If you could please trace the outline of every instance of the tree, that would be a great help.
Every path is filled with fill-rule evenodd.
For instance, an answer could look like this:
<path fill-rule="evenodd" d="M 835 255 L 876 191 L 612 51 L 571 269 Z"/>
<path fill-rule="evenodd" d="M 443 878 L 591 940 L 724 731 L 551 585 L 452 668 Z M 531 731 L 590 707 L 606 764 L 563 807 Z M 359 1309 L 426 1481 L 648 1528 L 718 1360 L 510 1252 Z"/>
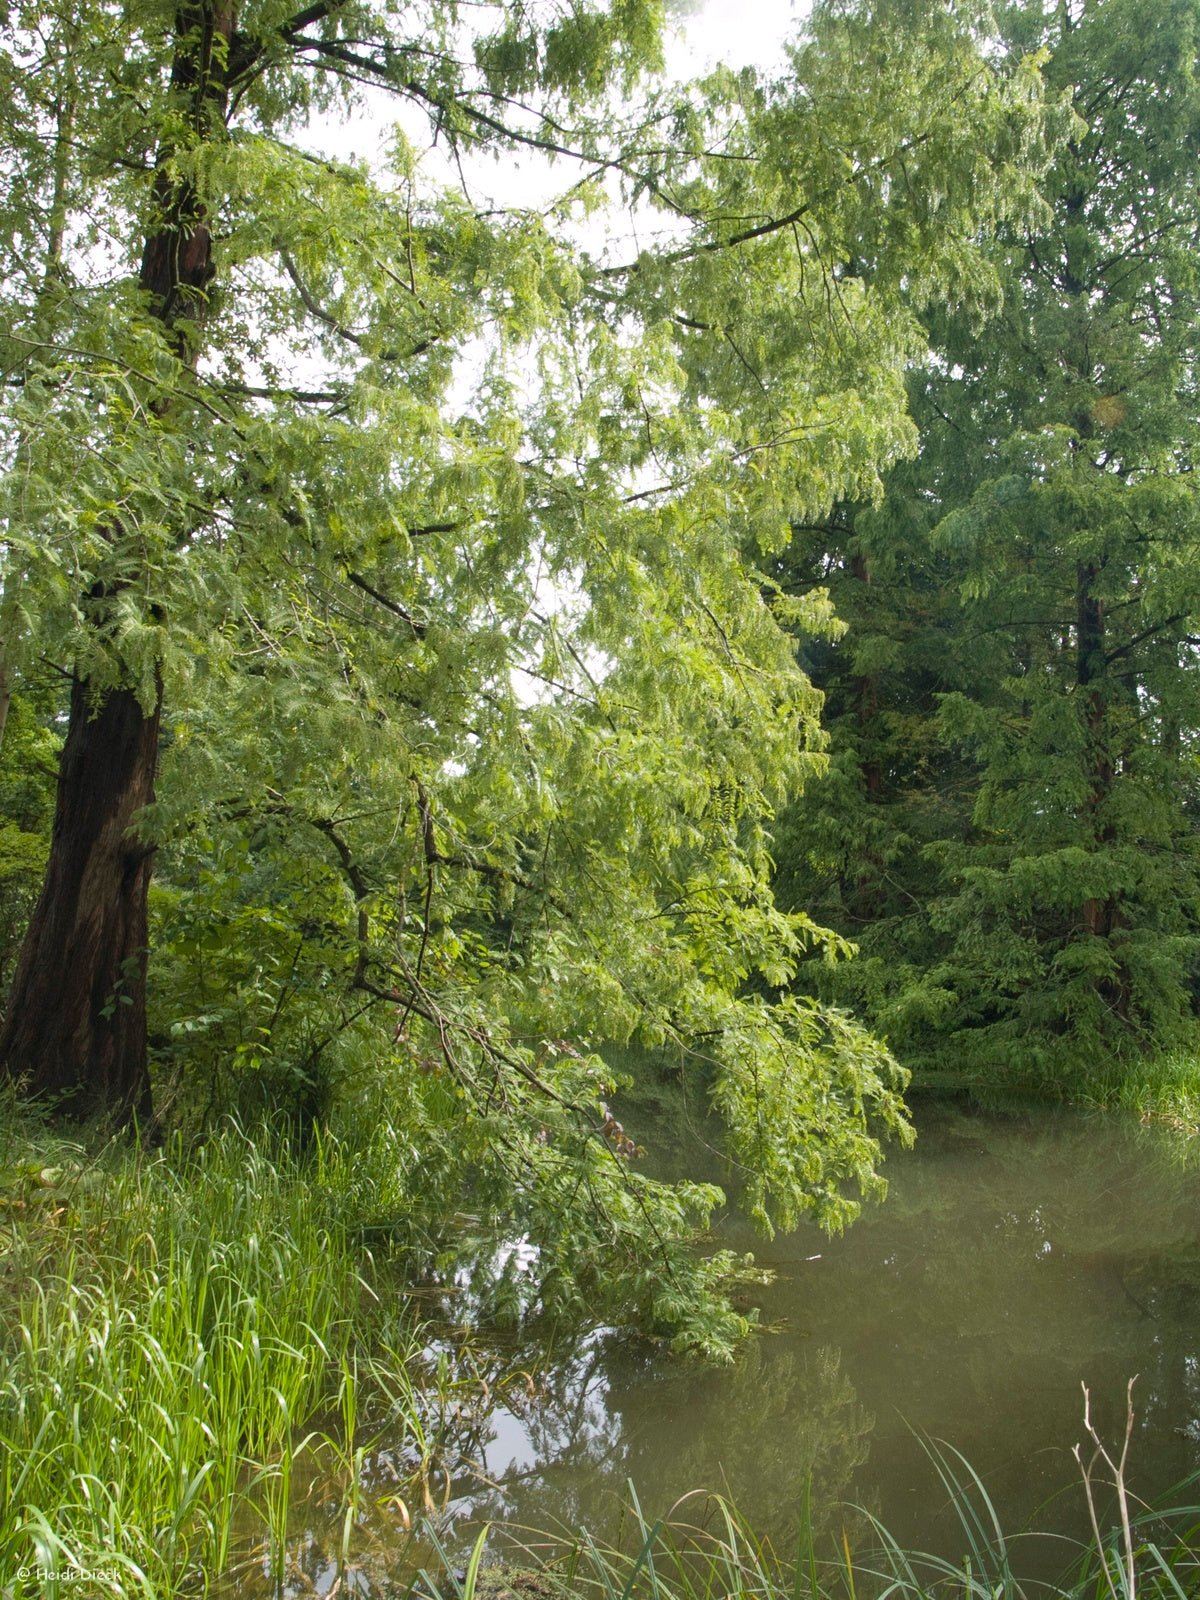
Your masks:
<path fill-rule="evenodd" d="M 1001 23 L 1010 49 L 1048 48 L 1047 84 L 1069 98 L 1079 122 L 1046 181 L 1052 214 L 1035 230 L 1000 232 L 993 255 L 1005 280 L 1005 310 L 981 332 L 953 314 L 930 328 L 936 355 L 914 381 L 914 413 L 926 426 L 921 461 L 897 470 L 884 511 L 854 515 L 845 549 L 878 565 L 886 585 L 858 593 L 859 639 L 828 680 L 843 713 L 842 773 L 855 740 L 886 775 L 878 873 L 841 916 L 820 905 L 837 927 L 858 916 L 872 961 L 856 975 L 876 1020 L 908 1059 L 1055 1080 L 1106 1055 L 1180 1043 L 1192 1027 L 1198 891 L 1192 734 L 1197 724 L 1194 449 L 1197 207 L 1193 154 L 1200 124 L 1193 69 L 1198 14 L 1192 5 L 1009 5 Z M 864 663 L 888 684 L 864 716 Z M 816 833 L 801 817 L 797 854 L 816 860 Z M 801 867 L 794 892 L 812 887 Z"/>
<path fill-rule="evenodd" d="M 436 223 L 413 215 L 412 198 L 379 197 L 361 173 L 316 162 L 276 138 L 365 77 L 486 139 L 491 106 L 529 79 L 569 104 L 594 80 L 655 50 L 655 6 L 629 3 L 611 17 L 586 9 L 527 39 L 511 24 L 477 45 L 477 71 L 456 70 L 448 42 L 425 69 L 422 47 L 391 21 L 333 1 L 295 13 L 212 1 L 172 11 L 151 5 L 121 19 L 34 6 L 16 17 L 8 73 L 15 111 L 7 237 L 21 266 L 9 311 L 8 368 L 16 385 L 3 694 L 20 653 L 22 616 L 48 566 L 66 578 L 35 621 L 73 657 L 71 696 L 49 867 L 10 994 L 0 1058 L 41 1092 L 145 1118 L 150 1114 L 145 1028 L 147 901 L 153 843 L 139 824 L 154 798 L 164 682 L 208 617 L 196 598 L 255 609 L 250 596 L 212 593 L 212 545 L 234 580 L 269 544 L 303 543 L 312 510 L 277 480 L 290 449 L 327 448 L 375 411 L 371 443 L 432 422 L 420 406 L 445 383 L 454 344 L 465 334 L 466 283 L 416 260 L 471 231 L 471 218 L 447 205 Z M 359 469 L 358 495 L 346 483 L 342 516 L 366 516 L 356 547 L 383 529 L 402 538 L 409 524 L 387 479 L 413 447 L 409 441 Z M 306 323 L 289 352 L 294 359 L 310 334 L 361 355 L 356 375 L 339 351 L 328 386 L 307 397 L 272 378 L 287 361 L 288 320 Z M 393 617 L 405 607 L 377 596 L 346 553 L 334 572 Z M 382 374 L 402 369 L 409 415 L 378 423 L 393 386 Z M 539 249 L 514 229 L 510 247 L 528 274 Z M 451 10 L 407 20 L 445 35 Z M 467 241 L 456 271 L 488 272 Z M 318 261 L 314 248 L 334 219 L 344 228 Z M 265 260 L 282 271 L 282 283 L 254 282 Z M 272 404 L 287 412 L 268 445 Z M 504 252 L 503 229 L 477 243 Z M 285 284 L 300 317 L 283 308 Z M 428 477 L 435 446 L 415 474 Z M 252 522 L 258 550 L 242 544 Z M 213 246 L 222 229 L 221 273 Z"/>
<path fill-rule="evenodd" d="M 18 689 L 49 658 L 70 677 L 50 862 L 9 999 L 0 1053 L 6 1072 L 79 1108 L 147 1116 L 147 904 L 155 857 L 167 981 L 193 1005 L 155 1024 L 183 1039 L 213 1037 L 225 1071 L 290 1085 L 303 1110 L 338 1076 L 387 1086 L 429 1175 L 474 1158 L 474 1203 L 516 1208 L 544 1242 L 569 1225 L 617 1236 L 659 1321 L 679 1321 L 679 1295 L 654 1252 L 712 1209 L 716 1190 L 655 1186 L 631 1174 L 599 1042 L 666 1039 L 706 1073 L 762 1224 L 853 1215 L 845 1184 L 874 1187 L 878 1128 L 904 1129 L 895 1064 L 847 1015 L 779 993 L 803 951 L 842 949 L 804 913 L 781 915 L 770 898 L 769 817 L 820 764 L 819 699 L 796 663 L 788 627 L 834 628 L 823 593 L 786 597 L 761 566 L 798 518 L 877 487 L 882 469 L 914 444 L 902 381 L 921 334 L 904 300 L 913 282 L 987 301 L 994 282 L 973 241 L 984 219 L 1024 213 L 1048 137 L 1033 67 L 998 70 L 978 51 L 973 10 L 824 8 L 779 84 L 722 74 L 694 91 L 657 90 L 622 123 L 600 95 L 655 61 L 661 17 L 653 0 L 493 9 L 471 35 L 448 0 L 397 8 L 323 0 L 304 9 L 198 0 L 180 10 L 28 7 L 11 18 L 5 101 L 12 128 L 5 238 L 19 267 L 6 303 L 1 357 L 8 384 L 3 680 Z M 457 160 L 529 149 L 570 162 L 571 186 L 545 211 L 491 207 L 429 178 L 417 147 L 398 130 L 386 176 L 307 150 L 306 119 L 369 90 L 420 112 Z M 612 181 L 662 214 L 669 240 L 627 261 L 572 246 L 567 225 Z M 849 254 L 872 228 L 879 265 L 868 282 Z M 880 204 L 904 184 L 910 211 Z"/>

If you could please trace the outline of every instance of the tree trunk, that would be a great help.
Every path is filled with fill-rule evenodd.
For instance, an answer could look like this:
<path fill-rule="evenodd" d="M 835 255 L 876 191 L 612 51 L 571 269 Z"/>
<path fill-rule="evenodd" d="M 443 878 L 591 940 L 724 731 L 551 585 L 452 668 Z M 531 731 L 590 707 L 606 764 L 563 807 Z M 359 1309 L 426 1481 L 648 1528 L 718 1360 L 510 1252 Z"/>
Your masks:
<path fill-rule="evenodd" d="M 860 676 L 857 680 L 858 705 L 857 716 L 860 729 L 871 731 L 879 714 L 878 683 L 874 676 Z M 877 755 L 859 763 L 867 799 L 873 803 L 883 803 L 883 770 Z M 850 570 L 854 577 L 865 586 L 871 586 L 872 577 L 867 557 L 859 551 L 851 557 Z"/>
<path fill-rule="evenodd" d="M 135 834 L 137 815 L 154 797 L 160 706 L 147 715 L 130 690 L 111 691 L 90 708 L 86 683 L 77 679 L 73 686 L 69 731 L 61 762 L 51 852 L 45 881 L 18 964 L 0 1042 L 0 1064 L 38 1096 L 55 1097 L 65 1110 L 84 1115 L 102 1111 L 123 1123 L 135 1116 L 146 1125 L 153 1119 L 146 1048 L 147 899 L 152 851 Z"/>
<path fill-rule="evenodd" d="M 1111 817 L 1106 814 L 1115 776 L 1114 764 L 1110 748 L 1109 706 L 1104 684 L 1107 642 L 1104 601 L 1094 593 L 1100 569 L 1090 562 L 1077 569 L 1077 684 L 1087 695 L 1085 716 L 1088 734 L 1089 794 L 1087 806 L 1094 844 L 1103 850 L 1114 843 L 1117 835 Z M 1118 899 L 1111 895 L 1086 899 L 1081 906 L 1081 921 L 1088 934 L 1108 940 L 1128 923 Z M 1115 976 L 1099 983 L 1101 996 L 1119 1017 L 1128 1018 L 1130 1007 L 1130 980 L 1125 963 L 1118 959 Z"/>
<path fill-rule="evenodd" d="M 22 949 L 0 1039 L 0 1069 L 38 1097 L 52 1097 L 73 1113 L 105 1112 L 120 1123 L 152 1120 L 146 1020 L 148 901 L 152 851 L 136 834 L 138 814 L 154 799 L 162 686 L 147 710 L 127 684 L 93 693 L 85 679 L 74 678 L 68 732 L 59 772 L 55 819 L 46 876 Z M 204 201 L 174 163 L 179 149 L 222 136 L 227 106 L 229 63 L 234 36 L 233 0 L 184 0 L 176 16 L 171 84 L 175 110 L 187 131 L 171 131 L 160 144 L 153 186 L 152 223 L 143 243 L 138 284 L 180 361 L 193 367 L 208 306 L 206 290 L 213 274 L 211 219 Z M 90 595 L 101 628 L 110 593 Z M 152 397 L 149 407 L 161 421 L 169 415 L 169 403 Z"/>
<path fill-rule="evenodd" d="M 1089 792 L 1087 811 L 1091 820 L 1093 841 L 1101 847 L 1112 842 L 1113 830 L 1103 813 L 1111 790 L 1113 773 L 1106 746 L 1107 701 L 1103 686 L 1106 620 L 1103 602 L 1094 592 L 1099 570 L 1093 563 L 1078 566 L 1076 602 L 1077 622 L 1076 682 L 1080 690 L 1086 693 L 1085 717 L 1088 736 Z M 1112 931 L 1114 907 L 1110 901 L 1092 897 L 1083 902 L 1082 923 L 1090 934 L 1106 937 Z"/>

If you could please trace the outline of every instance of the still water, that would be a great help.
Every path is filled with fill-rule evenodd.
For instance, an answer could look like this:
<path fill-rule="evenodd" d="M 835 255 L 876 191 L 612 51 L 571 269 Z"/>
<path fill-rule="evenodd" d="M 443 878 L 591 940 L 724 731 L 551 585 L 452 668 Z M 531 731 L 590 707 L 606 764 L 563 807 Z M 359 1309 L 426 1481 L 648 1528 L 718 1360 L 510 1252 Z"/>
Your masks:
<path fill-rule="evenodd" d="M 1200 1466 L 1200 1174 L 1173 1139 L 1124 1122 L 1055 1112 L 979 1113 L 936 1104 L 918 1113 L 918 1145 L 889 1159 L 889 1197 L 835 1241 L 809 1229 L 755 1249 L 777 1276 L 759 1300 L 768 1335 L 755 1339 L 732 1370 L 697 1370 L 599 1334 L 548 1367 L 536 1395 L 494 1414 L 484 1465 L 497 1489 L 472 1498 L 477 1512 L 537 1525 L 550 1519 L 604 1530 L 632 1479 L 651 1519 L 697 1486 L 728 1492 L 757 1528 L 790 1548 L 806 1479 L 811 1473 L 814 1506 L 841 1525 L 840 1501 L 870 1508 L 905 1546 L 951 1552 L 962 1546 L 921 1437 L 952 1443 L 980 1475 L 1008 1533 L 1032 1527 L 1082 1535 L 1087 1514 L 1071 1447 L 1083 1437 L 1081 1382 L 1089 1386 L 1100 1431 L 1119 1445 L 1128 1379 L 1137 1375 L 1131 1481 L 1136 1492 L 1155 1497 Z M 736 1243 L 755 1243 L 730 1223 Z"/>
<path fill-rule="evenodd" d="M 512 1382 L 469 1442 L 484 1478 L 469 1475 L 461 1458 L 446 1522 L 463 1534 L 482 1518 L 540 1528 L 586 1524 L 601 1539 L 613 1536 L 632 1480 L 648 1519 L 665 1515 L 679 1495 L 704 1487 L 732 1497 L 755 1528 L 789 1551 L 808 1480 L 820 1538 L 865 1539 L 865 1518 L 844 1506 L 866 1507 L 906 1546 L 959 1557 L 964 1547 L 922 1439 L 948 1440 L 981 1476 L 1007 1534 L 1033 1528 L 1075 1538 L 1086 1533 L 1086 1510 L 1071 1447 L 1083 1437 L 1081 1382 L 1089 1386 L 1100 1431 L 1119 1446 L 1128 1380 L 1137 1374 L 1130 1479 L 1135 1492 L 1154 1498 L 1200 1467 L 1200 1167 L 1172 1137 L 1122 1121 L 1049 1110 L 983 1112 L 937 1103 L 918 1108 L 917 1147 L 888 1158 L 889 1196 L 838 1240 L 808 1229 L 764 1245 L 730 1216 L 725 1238 L 775 1270 L 774 1282 L 756 1293 L 767 1332 L 751 1341 L 734 1367 L 716 1370 L 679 1363 L 657 1349 L 594 1328 L 539 1354 L 528 1381 Z M 1067 1564 L 1066 1547 L 1030 1539 L 1014 1556 L 1030 1575 L 1053 1576 Z M 314 1516 L 297 1552 L 319 1591 L 324 1539 Z M 387 1440 L 363 1464 L 375 1504 L 387 1485 Z M 362 1531 L 382 1557 L 389 1530 L 378 1524 Z"/>

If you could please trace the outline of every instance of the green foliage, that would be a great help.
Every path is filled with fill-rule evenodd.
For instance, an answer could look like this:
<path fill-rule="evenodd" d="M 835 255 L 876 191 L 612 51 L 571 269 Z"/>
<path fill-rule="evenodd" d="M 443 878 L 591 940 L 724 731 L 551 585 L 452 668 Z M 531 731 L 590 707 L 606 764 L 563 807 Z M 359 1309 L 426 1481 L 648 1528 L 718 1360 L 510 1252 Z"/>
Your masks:
<path fill-rule="evenodd" d="M 6 820 L 0 827 L 0 925 L 5 930 L 0 945 L 0 983 L 10 979 L 20 945 L 20 940 L 38 891 L 46 860 L 46 841 L 43 835 L 23 830 Z"/>
<path fill-rule="evenodd" d="M 777 82 L 732 77 L 611 101 L 658 60 L 661 8 L 652 2 L 483 8 L 469 30 L 449 0 L 422 6 L 244 7 L 194 97 L 195 38 L 156 3 L 123 12 L 26 4 L 7 14 L 11 140 L 0 229 L 15 264 L 2 301 L 4 670 L 21 686 L 40 657 L 68 664 L 94 701 L 122 691 L 163 719 L 161 787 L 136 826 L 157 853 L 151 1021 L 160 1095 L 184 1117 L 277 1111 L 300 1131 L 374 1105 L 419 1156 L 414 1188 L 480 1218 L 493 1240 L 526 1233 L 545 1257 L 537 1298 L 553 1311 L 608 1297 L 660 1333 L 722 1351 L 742 1325 L 716 1293 L 731 1263 L 685 1260 L 684 1242 L 720 1202 L 716 1190 L 644 1181 L 614 1127 L 603 1044 L 671 1040 L 702 1065 L 762 1226 L 845 1222 L 877 1183 L 880 1135 L 905 1132 L 900 1072 L 843 1012 L 779 997 L 806 955 L 837 963 L 848 942 L 771 899 L 774 810 L 824 768 L 819 695 L 797 662 L 792 629 L 828 650 L 838 630 L 820 583 L 791 594 L 770 568 L 791 527 L 849 497 L 877 498 L 886 468 L 915 447 L 904 378 L 925 342 L 914 308 L 949 296 L 977 320 L 996 305 L 998 269 L 977 244 L 983 230 L 1041 216 L 1035 185 L 1058 131 L 1039 94 L 1035 56 L 1001 62 L 982 46 L 976 7 L 819 6 Z M 364 86 L 421 111 L 467 172 L 483 153 L 570 156 L 572 188 L 547 210 L 490 208 L 437 181 L 413 134 L 396 134 L 390 171 L 313 156 L 304 119 L 361 100 Z M 608 179 L 670 225 L 671 243 L 626 262 L 579 248 L 568 224 L 577 205 L 598 206 Z M 166 311 L 136 286 L 171 206 L 213 233 L 213 277 Z"/>
<path fill-rule="evenodd" d="M 53 778 L 57 757 L 58 742 L 53 732 L 44 726 L 28 701 L 18 699 L 9 707 L 4 732 L 11 758 L 0 770 L 0 992 L 7 988 L 18 955 L 22 933 L 37 896 L 46 861 L 48 826 L 53 804 Z"/>
<path fill-rule="evenodd" d="M 926 313 L 932 353 L 909 377 L 922 455 L 894 470 L 879 508 L 846 510 L 803 536 L 785 581 L 827 573 L 834 605 L 850 626 L 845 641 L 813 652 L 814 678 L 828 692 L 832 779 L 792 814 L 779 836 L 783 895 L 860 943 L 864 957 L 842 973 L 812 972 L 816 992 L 861 1007 L 908 1065 L 988 1077 L 1017 1076 L 1060 1091 L 1105 1058 L 1184 1048 L 1194 1032 L 1200 864 L 1196 837 L 1195 486 L 1196 197 L 1193 160 L 1200 120 L 1190 43 L 1198 26 L 1193 6 L 1083 3 L 1048 13 L 1040 5 L 1008 5 L 998 15 L 1002 47 L 1019 55 L 1046 49 L 1045 79 L 1077 119 L 1046 180 L 1047 213 L 995 230 L 989 253 L 1005 305 L 982 330 L 958 308 Z"/>

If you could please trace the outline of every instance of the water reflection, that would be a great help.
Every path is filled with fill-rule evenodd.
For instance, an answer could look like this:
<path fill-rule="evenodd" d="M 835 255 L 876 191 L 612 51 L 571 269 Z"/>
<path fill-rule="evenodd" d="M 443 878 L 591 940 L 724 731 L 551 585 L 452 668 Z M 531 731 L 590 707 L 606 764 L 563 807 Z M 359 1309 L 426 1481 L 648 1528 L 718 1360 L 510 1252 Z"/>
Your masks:
<path fill-rule="evenodd" d="M 467 1499 L 472 1518 L 574 1528 L 585 1522 L 601 1539 L 614 1537 L 627 1501 L 626 1483 L 636 1484 L 649 1517 L 666 1513 L 674 1502 L 699 1487 L 717 1491 L 750 1508 L 762 1527 L 790 1525 L 809 1483 L 819 1513 L 832 1517 L 869 1453 L 873 1418 L 858 1400 L 835 1346 L 821 1345 L 799 1349 L 771 1337 L 750 1344 L 732 1369 L 715 1369 L 681 1365 L 614 1340 L 599 1341 L 549 1373 L 544 1388 L 517 1413 L 507 1409 L 497 1419 L 497 1432 L 486 1453 L 486 1470 L 494 1486 Z"/>
<path fill-rule="evenodd" d="M 838 1241 L 805 1231 L 764 1248 L 731 1216 L 726 1229 L 735 1248 L 754 1248 L 778 1276 L 762 1294 L 762 1319 L 774 1329 L 752 1342 L 728 1370 L 683 1365 L 649 1346 L 598 1328 L 539 1352 L 517 1345 L 491 1352 L 494 1373 L 529 1368 L 485 1414 L 449 1416 L 442 1463 L 453 1490 L 444 1526 L 478 1522 L 591 1528 L 600 1539 L 616 1537 L 629 1480 L 652 1520 L 690 1490 L 710 1489 L 732 1496 L 758 1530 L 789 1551 L 808 1482 L 821 1539 L 840 1538 L 846 1500 L 867 1507 L 906 1545 L 958 1555 L 963 1544 L 920 1437 L 949 1440 L 978 1469 L 1009 1533 L 1030 1525 L 1075 1537 L 1085 1533 L 1086 1513 L 1071 1448 L 1081 1435 L 1081 1381 L 1090 1386 L 1097 1425 L 1112 1440 L 1123 1430 L 1125 1382 L 1137 1372 L 1137 1424 L 1131 1451 L 1133 1489 L 1150 1499 L 1200 1466 L 1200 1173 L 1176 1160 L 1173 1141 L 1124 1124 L 1064 1113 L 973 1113 L 941 1105 L 923 1111 L 917 1148 L 890 1161 L 891 1195 Z M 402 1530 L 387 1487 L 402 1466 L 384 1439 L 363 1463 L 364 1498 L 355 1534 L 358 1570 L 344 1590 L 383 1595 L 402 1566 Z M 326 1592 L 342 1513 L 321 1517 L 316 1485 L 291 1557 L 304 1576 L 292 1592 Z M 1027 1568 L 1048 1574 L 1065 1564 L 1059 1549 L 1028 1556 Z M 864 1531 L 851 1515 L 847 1529 L 856 1543 Z"/>

